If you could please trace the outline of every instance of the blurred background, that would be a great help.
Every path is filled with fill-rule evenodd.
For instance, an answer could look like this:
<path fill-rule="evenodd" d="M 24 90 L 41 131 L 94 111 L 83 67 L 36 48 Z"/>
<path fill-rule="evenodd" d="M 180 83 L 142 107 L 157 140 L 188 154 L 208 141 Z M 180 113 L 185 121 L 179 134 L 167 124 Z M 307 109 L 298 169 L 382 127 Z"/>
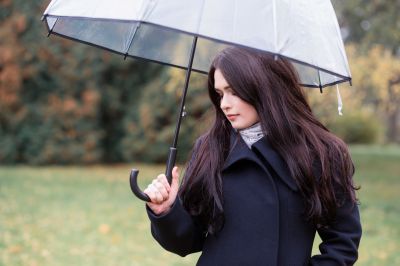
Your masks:
<path fill-rule="evenodd" d="M 0 265 L 194 265 L 198 255 L 191 255 L 184 259 L 164 251 L 152 240 L 143 204 L 132 196 L 128 184 L 129 169 L 133 167 L 141 169 L 140 179 L 142 187 L 164 169 L 163 165 L 171 142 L 184 79 L 184 71 L 132 59 L 125 60 L 120 56 L 95 48 L 53 36 L 48 39 L 45 25 L 39 20 L 49 1 L 0 0 Z M 343 116 L 338 116 L 336 87 L 326 88 L 322 94 L 316 89 L 306 89 L 314 112 L 328 128 L 348 143 L 356 166 L 355 181 L 361 188 L 358 193 L 364 230 L 358 265 L 400 265 L 400 206 L 400 49 L 400 0 L 333 0 L 333 4 L 340 23 L 353 80 L 353 85 L 343 84 L 339 86 L 343 102 Z M 183 166 L 194 141 L 209 126 L 211 114 L 210 105 L 206 91 L 206 75 L 192 73 L 186 107 L 187 115 L 183 121 L 179 142 L 178 162 Z M 317 241 L 314 252 L 318 252 Z"/>

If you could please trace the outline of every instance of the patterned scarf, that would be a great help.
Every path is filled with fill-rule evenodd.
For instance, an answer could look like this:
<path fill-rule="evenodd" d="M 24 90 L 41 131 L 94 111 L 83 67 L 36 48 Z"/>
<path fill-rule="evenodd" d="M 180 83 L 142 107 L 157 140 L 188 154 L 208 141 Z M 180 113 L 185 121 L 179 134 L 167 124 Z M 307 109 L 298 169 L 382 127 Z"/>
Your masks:
<path fill-rule="evenodd" d="M 245 142 L 247 146 L 251 149 L 251 146 L 256 142 L 261 139 L 264 135 L 263 131 L 262 133 L 261 123 L 259 122 L 245 129 L 239 130 L 239 132 L 242 138 Z"/>

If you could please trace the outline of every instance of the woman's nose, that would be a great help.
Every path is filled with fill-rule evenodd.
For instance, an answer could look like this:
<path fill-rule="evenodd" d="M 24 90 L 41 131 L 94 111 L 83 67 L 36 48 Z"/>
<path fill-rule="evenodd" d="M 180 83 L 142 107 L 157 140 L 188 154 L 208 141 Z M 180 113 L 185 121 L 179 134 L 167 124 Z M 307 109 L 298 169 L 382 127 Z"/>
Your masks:
<path fill-rule="evenodd" d="M 228 95 L 224 94 L 222 98 L 221 99 L 220 103 L 220 107 L 222 110 L 226 110 L 230 108 L 231 106 L 230 101 Z"/>

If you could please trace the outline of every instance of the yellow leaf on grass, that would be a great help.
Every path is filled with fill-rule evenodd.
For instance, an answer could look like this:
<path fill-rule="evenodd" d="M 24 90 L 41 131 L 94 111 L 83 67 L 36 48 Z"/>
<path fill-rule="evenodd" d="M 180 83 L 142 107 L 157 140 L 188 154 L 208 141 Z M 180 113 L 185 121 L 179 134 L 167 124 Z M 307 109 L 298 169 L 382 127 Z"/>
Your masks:
<path fill-rule="evenodd" d="M 7 251 L 10 253 L 14 254 L 15 253 L 20 253 L 22 251 L 22 247 L 18 245 L 16 245 L 8 247 Z"/>
<path fill-rule="evenodd" d="M 98 231 L 102 234 L 105 234 L 109 233 L 110 229 L 110 226 L 106 224 L 102 224 L 98 227 Z"/>

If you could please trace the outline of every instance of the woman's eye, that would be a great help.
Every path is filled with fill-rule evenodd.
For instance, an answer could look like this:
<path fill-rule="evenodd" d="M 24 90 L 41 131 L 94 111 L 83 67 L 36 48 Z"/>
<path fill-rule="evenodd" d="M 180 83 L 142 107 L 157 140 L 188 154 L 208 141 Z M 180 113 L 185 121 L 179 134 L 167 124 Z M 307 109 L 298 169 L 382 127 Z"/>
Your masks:
<path fill-rule="evenodd" d="M 227 91 L 229 94 L 236 96 L 236 92 L 231 88 L 228 88 Z"/>

